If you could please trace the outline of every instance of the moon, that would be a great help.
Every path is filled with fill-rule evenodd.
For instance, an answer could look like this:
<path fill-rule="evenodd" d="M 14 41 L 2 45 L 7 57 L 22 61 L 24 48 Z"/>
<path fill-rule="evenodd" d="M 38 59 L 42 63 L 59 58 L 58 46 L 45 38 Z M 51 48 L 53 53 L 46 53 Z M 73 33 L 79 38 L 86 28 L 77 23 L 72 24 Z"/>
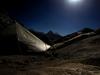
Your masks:
<path fill-rule="evenodd" d="M 74 5 L 79 4 L 84 0 L 67 0 L 68 3 Z"/>

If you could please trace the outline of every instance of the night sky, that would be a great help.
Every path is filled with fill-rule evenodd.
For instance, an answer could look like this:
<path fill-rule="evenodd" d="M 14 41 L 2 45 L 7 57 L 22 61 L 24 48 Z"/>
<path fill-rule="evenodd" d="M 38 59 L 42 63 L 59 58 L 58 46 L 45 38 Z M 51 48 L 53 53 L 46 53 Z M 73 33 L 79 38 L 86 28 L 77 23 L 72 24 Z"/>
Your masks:
<path fill-rule="evenodd" d="M 0 8 L 1 8 L 7 11 L 9 14 L 10 15 L 14 17 L 28 28 L 36 30 L 36 31 L 47 32 L 50 30 L 53 30 L 51 31 L 56 32 L 62 35 L 65 35 L 76 31 L 86 27 L 96 29 L 96 28 L 100 28 L 100 0 L 83 0 L 80 2 L 71 2 L 68 0 L 0 0 Z"/>

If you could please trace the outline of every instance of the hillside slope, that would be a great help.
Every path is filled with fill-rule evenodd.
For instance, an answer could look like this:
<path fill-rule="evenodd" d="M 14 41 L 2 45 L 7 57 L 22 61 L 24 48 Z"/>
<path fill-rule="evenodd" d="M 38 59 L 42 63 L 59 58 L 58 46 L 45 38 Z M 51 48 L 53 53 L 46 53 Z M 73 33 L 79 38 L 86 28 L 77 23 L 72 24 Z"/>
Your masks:
<path fill-rule="evenodd" d="M 65 59 L 69 60 L 67 59 L 75 59 L 86 60 L 83 62 L 85 62 L 89 64 L 94 63 L 94 65 L 99 65 L 100 61 L 100 35 L 95 35 L 97 36 L 94 36 L 81 40 L 66 46 L 62 48 L 53 50 L 52 55 L 56 58 Z M 90 61 L 92 62 L 89 62 Z M 94 61 L 96 62 L 93 62 Z"/>

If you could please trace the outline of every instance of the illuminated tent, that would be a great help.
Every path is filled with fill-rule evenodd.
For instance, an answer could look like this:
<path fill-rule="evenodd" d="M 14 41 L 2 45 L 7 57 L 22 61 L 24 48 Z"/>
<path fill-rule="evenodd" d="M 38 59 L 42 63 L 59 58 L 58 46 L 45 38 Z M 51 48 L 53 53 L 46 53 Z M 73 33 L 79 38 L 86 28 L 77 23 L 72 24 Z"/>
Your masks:
<path fill-rule="evenodd" d="M 27 29 L 21 24 L 16 21 L 17 20 L 12 19 L 8 16 L 4 14 L 0 13 L 0 54 L 7 53 L 13 53 L 11 54 L 16 53 L 31 52 L 40 52 L 48 50 L 50 47 L 51 46 L 47 44 L 41 40 Z"/>
<path fill-rule="evenodd" d="M 31 49 L 32 49 L 36 51 L 45 51 L 50 48 L 50 45 L 48 45 L 41 40 L 29 31 L 25 28 L 21 26 L 21 25 L 17 23 L 16 25 L 16 29 L 18 38 L 19 41 L 24 43 L 25 44 Z"/>

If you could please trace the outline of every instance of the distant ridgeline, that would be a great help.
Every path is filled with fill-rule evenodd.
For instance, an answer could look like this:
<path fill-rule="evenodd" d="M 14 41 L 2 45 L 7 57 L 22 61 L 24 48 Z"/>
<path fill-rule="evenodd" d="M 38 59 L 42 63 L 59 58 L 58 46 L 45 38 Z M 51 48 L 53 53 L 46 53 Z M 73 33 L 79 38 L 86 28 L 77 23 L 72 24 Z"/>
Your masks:
<path fill-rule="evenodd" d="M 23 54 L 21 53 L 34 52 L 40 52 L 48 50 L 50 47 L 51 46 L 47 44 L 41 40 L 33 34 L 27 29 L 22 25 L 15 20 L 11 18 L 5 14 L 0 12 L 0 54 L 18 54 L 16 53 L 20 54 L 19 53 Z"/>
<path fill-rule="evenodd" d="M 53 41 L 53 45 L 55 49 L 57 49 L 65 47 L 74 43 L 76 43 L 82 40 L 96 35 L 100 34 L 100 29 L 99 28 L 95 30 L 89 28 L 85 28 L 77 32 L 75 32 L 71 34 L 65 36 L 57 40 Z"/>

